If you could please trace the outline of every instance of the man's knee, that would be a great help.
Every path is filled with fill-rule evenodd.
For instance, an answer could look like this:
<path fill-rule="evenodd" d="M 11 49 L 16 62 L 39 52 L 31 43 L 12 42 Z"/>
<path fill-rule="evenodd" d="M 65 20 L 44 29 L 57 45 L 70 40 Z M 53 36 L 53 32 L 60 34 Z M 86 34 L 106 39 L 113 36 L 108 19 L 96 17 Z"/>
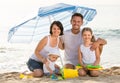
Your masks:
<path fill-rule="evenodd" d="M 65 64 L 64 68 L 65 67 L 66 68 L 75 69 L 75 66 L 71 64 Z"/>

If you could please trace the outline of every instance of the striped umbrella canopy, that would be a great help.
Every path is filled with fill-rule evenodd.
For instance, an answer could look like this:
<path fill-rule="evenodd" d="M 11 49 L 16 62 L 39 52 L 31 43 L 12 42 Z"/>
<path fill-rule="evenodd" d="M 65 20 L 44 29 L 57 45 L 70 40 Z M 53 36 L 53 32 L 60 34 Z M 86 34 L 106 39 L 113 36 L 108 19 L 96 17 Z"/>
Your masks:
<path fill-rule="evenodd" d="M 88 22 L 92 21 L 96 14 L 97 14 L 96 9 L 85 7 L 73 5 L 66 4 L 62 3 L 59 3 L 51 6 L 43 7 L 39 8 L 38 14 L 32 18 L 31 18 L 27 20 L 22 23 L 18 24 L 18 25 L 13 27 L 9 30 L 8 37 L 8 42 L 13 43 L 26 43 L 37 42 L 46 35 L 50 34 L 49 33 L 49 30 L 51 23 L 55 20 L 61 21 L 63 25 L 65 31 L 66 30 L 71 29 L 71 27 L 70 20 L 73 13 L 77 12 L 82 14 L 84 18 L 84 20 L 83 18 L 84 24 L 82 25 L 86 25 Z"/>

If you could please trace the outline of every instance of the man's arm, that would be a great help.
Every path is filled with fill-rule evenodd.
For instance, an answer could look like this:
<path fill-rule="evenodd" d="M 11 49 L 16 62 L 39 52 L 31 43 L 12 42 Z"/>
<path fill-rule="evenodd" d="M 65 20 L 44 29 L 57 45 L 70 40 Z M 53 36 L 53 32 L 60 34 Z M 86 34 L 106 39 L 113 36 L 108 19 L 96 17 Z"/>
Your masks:
<path fill-rule="evenodd" d="M 98 38 L 96 42 L 100 43 L 99 44 L 99 45 L 103 45 L 107 44 L 107 41 L 105 39 L 99 38 Z"/>
<path fill-rule="evenodd" d="M 94 50 L 98 47 L 99 47 L 100 55 L 102 53 L 103 45 L 106 45 L 107 43 L 107 41 L 105 39 L 99 38 L 94 42 L 93 43 L 90 49 L 93 50 Z"/>

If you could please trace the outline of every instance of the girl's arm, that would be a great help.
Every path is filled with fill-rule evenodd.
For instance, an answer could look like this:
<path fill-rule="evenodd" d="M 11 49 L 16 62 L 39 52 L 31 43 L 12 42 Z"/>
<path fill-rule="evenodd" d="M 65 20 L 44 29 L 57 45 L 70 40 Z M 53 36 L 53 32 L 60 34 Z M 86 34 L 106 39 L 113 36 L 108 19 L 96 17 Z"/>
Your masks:
<path fill-rule="evenodd" d="M 45 64 L 46 69 L 48 70 L 50 74 L 53 74 L 53 72 L 51 68 L 50 69 L 49 64 L 48 60 Z"/>
<path fill-rule="evenodd" d="M 79 46 L 78 51 L 78 62 L 82 67 L 86 67 L 85 66 L 82 61 L 82 54 Z"/>
<path fill-rule="evenodd" d="M 60 67 L 56 64 L 55 63 L 55 68 L 60 69 Z"/>
<path fill-rule="evenodd" d="M 96 48 L 95 52 L 96 58 L 96 60 L 93 65 L 99 65 L 100 61 L 100 53 L 99 48 Z"/>
<path fill-rule="evenodd" d="M 46 60 L 42 55 L 41 56 L 39 52 L 43 49 L 47 42 L 47 37 L 44 37 L 38 44 L 35 50 L 35 55 L 36 55 L 38 59 L 44 63 L 46 62 Z"/>

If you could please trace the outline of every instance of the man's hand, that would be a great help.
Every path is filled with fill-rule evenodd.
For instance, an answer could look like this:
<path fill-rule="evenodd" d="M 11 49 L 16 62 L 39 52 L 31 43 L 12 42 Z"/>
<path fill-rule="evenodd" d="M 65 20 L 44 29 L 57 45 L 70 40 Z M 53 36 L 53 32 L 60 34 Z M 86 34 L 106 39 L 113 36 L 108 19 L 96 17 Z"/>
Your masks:
<path fill-rule="evenodd" d="M 90 49 L 93 51 L 94 50 L 98 47 L 99 47 L 99 43 L 97 42 L 93 42 L 93 43 Z"/>

